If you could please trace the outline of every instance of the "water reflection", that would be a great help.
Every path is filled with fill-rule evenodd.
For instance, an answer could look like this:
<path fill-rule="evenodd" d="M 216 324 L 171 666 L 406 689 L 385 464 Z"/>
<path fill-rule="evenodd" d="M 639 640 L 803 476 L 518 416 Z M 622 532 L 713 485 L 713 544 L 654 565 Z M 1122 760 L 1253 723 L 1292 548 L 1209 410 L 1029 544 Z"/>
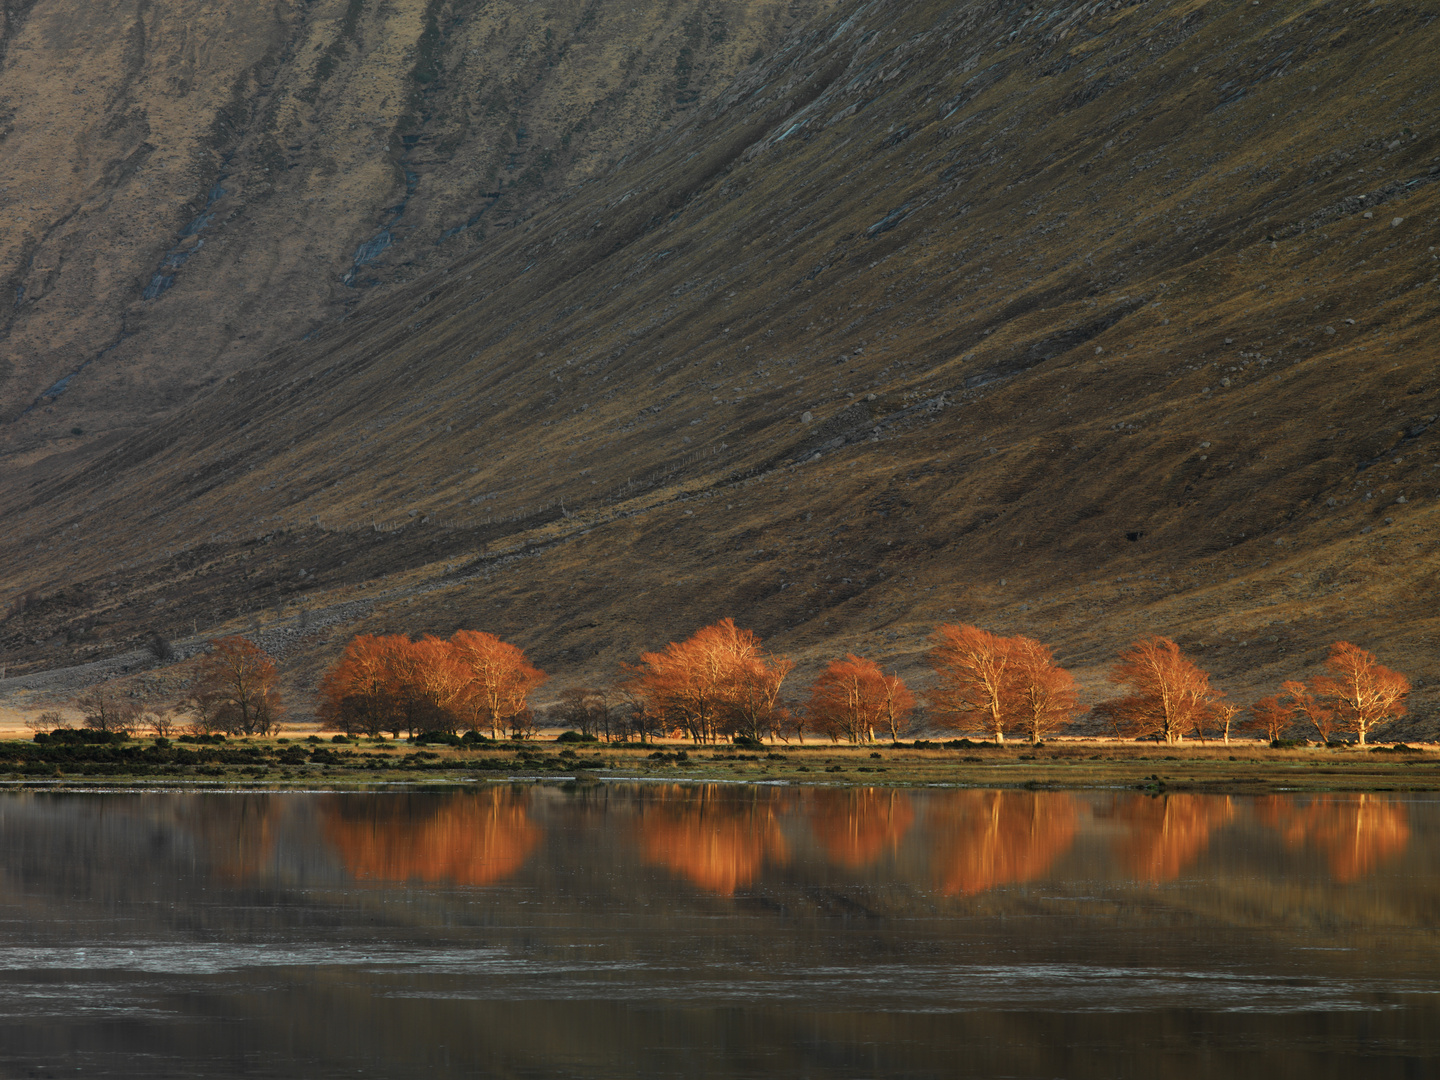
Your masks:
<path fill-rule="evenodd" d="M 756 880 L 765 864 L 783 865 L 789 860 L 789 848 L 780 828 L 780 819 L 793 800 L 788 794 L 705 785 L 697 787 L 674 785 L 650 791 L 636 826 L 646 861 L 663 866 L 710 892 L 727 896 Z"/>
<path fill-rule="evenodd" d="M 323 833 L 354 878 L 393 882 L 446 882 L 463 885 L 486 885 L 506 878 L 518 871 L 540 840 L 541 830 L 528 819 L 529 789 L 519 788 L 493 788 L 476 793 L 429 796 L 401 796 L 393 800 L 351 800 L 342 796 L 329 798 L 323 809 Z"/>
<path fill-rule="evenodd" d="M 1295 1074 L 1348 1080 L 1430 1075 L 1440 1051 L 1440 800 L 1414 796 L 1225 797 L 1011 791 L 813 789 L 612 785 L 492 787 L 462 794 L 14 796 L 0 799 L 0 1077 L 57 1075 L 356 1078 L 548 1077 L 857 1080 L 882 1076 L 1163 1076 L 1170 1080 Z"/>
<path fill-rule="evenodd" d="M 933 834 L 940 891 L 948 895 L 972 895 L 1004 885 L 1034 880 L 1047 873 L 1057 858 L 1072 847 L 1079 824 L 1079 809 L 1073 796 L 1055 793 L 976 791 L 971 790 L 936 795 L 926 822 Z"/>
<path fill-rule="evenodd" d="M 1291 797 L 1273 796 L 1257 800 L 1257 817 L 1280 832 L 1287 847 L 1293 850 L 1317 849 L 1324 854 L 1334 881 L 1350 882 L 1368 874 L 1382 863 L 1403 853 L 1410 839 L 1408 816 L 1403 804 L 1389 796 L 1373 794 L 1330 794 L 1313 797 L 1303 801 Z"/>
<path fill-rule="evenodd" d="M 814 836 L 831 860 L 845 867 L 858 868 L 872 864 L 887 853 L 896 853 L 915 819 L 913 801 L 908 793 L 892 789 L 863 788 L 822 790 L 813 793 L 809 823 Z"/>
<path fill-rule="evenodd" d="M 164 825 L 188 836 L 196 851 L 203 856 L 219 881 L 237 884 L 254 882 L 267 876 L 274 867 L 277 841 L 282 830 L 288 802 L 263 794 L 246 793 L 214 801 L 203 814 L 195 814 L 192 806 L 182 800 L 146 799 L 130 807 L 148 822 Z"/>
<path fill-rule="evenodd" d="M 1122 865 L 1138 880 L 1154 883 L 1173 881 L 1203 854 L 1209 845 L 1212 831 L 1231 820 L 1235 811 L 1233 798 L 1226 796 L 1175 794 L 1156 797 L 1137 795 L 1124 797 L 1115 808 L 1114 817 L 1128 828 L 1117 844 L 1117 854 Z"/>

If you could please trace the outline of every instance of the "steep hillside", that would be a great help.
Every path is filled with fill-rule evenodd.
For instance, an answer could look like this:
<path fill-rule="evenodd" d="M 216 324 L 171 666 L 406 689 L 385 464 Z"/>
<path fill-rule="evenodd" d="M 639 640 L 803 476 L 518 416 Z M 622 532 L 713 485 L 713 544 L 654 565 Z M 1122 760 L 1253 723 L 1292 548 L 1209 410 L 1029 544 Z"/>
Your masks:
<path fill-rule="evenodd" d="M 827 0 L 681 0 L 665 5 L 607 5 L 594 0 L 397 0 L 324 0 L 263 5 L 24 0 L 7 6 L 0 32 L 0 328 L 0 458 L 6 470 L 45 476 L 191 399 L 195 392 L 340 316 L 370 292 L 487 247 L 575 185 L 608 172 L 637 142 L 690 113 L 795 21 L 827 7 Z"/>
<path fill-rule="evenodd" d="M 808 666 L 849 647 L 914 672 L 934 622 L 962 618 L 1051 640 L 1093 693 L 1115 648 L 1151 630 L 1177 635 L 1240 697 L 1313 667 L 1336 636 L 1369 646 L 1417 679 L 1421 724 L 1434 712 L 1437 557 L 1440 154 L 1430 12 L 1401 6 L 1182 1 L 1141 5 L 847 4 L 803 27 L 682 123 L 487 247 L 381 295 L 86 466 L 7 494 L 3 587 L 23 600 L 2 626 L 13 672 L 99 658 L 158 634 L 254 628 L 287 645 L 300 690 L 349 632 L 479 627 L 515 637 L 563 682 L 602 678 L 635 652 L 729 613 Z"/>

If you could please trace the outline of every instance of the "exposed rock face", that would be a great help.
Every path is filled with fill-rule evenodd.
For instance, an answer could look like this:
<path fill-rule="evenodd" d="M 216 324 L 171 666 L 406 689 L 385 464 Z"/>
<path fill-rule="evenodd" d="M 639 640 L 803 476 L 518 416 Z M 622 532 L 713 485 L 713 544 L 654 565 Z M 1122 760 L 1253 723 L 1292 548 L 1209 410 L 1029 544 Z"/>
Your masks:
<path fill-rule="evenodd" d="M 1013 6 L 845 3 L 770 48 L 764 60 L 603 173 L 448 264 L 376 294 L 345 320 L 282 349 L 98 458 L 5 496 L 4 588 L 40 590 L 3 628 L 21 666 L 116 650 L 151 630 L 244 628 L 310 607 L 374 600 L 336 631 L 480 627 L 520 639 L 563 678 L 602 678 L 620 660 L 728 614 L 808 663 L 849 648 L 913 669 L 935 622 L 960 618 L 1054 642 L 1093 692 L 1113 651 L 1141 633 L 1172 633 L 1240 696 L 1316 664 L 1334 637 L 1352 638 L 1422 680 L 1421 713 L 1435 684 L 1437 317 L 1440 312 L 1440 151 L 1425 12 L 1377 7 L 1349 15 L 1311 3 Z M 370 243 L 355 280 L 408 259 L 379 215 L 335 243 L 329 290 Z M 193 202 L 135 282 L 146 285 L 201 206 Z M 300 663 L 316 664 L 337 646 L 312 633 L 294 646 Z M 174 303 L 211 240 L 154 304 Z M 423 220 L 437 237 L 459 214 L 434 208 Z M 313 242 L 298 220 L 291 243 Z"/>

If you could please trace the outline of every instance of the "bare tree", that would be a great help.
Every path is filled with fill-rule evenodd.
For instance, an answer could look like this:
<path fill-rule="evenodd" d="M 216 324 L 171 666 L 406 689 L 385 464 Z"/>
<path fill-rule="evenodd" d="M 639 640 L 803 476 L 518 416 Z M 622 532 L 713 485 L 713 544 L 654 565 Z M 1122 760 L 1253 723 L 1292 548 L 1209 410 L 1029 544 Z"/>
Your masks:
<path fill-rule="evenodd" d="M 24 727 L 34 732 L 49 732 L 73 728 L 73 723 L 57 711 L 49 710 L 42 712 L 37 716 L 27 718 Z"/>
<path fill-rule="evenodd" d="M 609 742 L 612 737 L 612 711 L 605 691 L 587 687 L 568 689 L 562 696 L 561 702 L 554 714 L 557 722 L 586 736 L 602 737 Z"/>
<path fill-rule="evenodd" d="M 158 738 L 168 738 L 174 734 L 178 725 L 177 709 L 171 704 L 160 702 L 150 702 L 142 707 L 139 717 L 140 726 Z"/>
<path fill-rule="evenodd" d="M 76 698 L 75 704 L 82 714 L 83 726 L 92 731 L 128 734 L 134 729 L 140 708 L 135 700 L 118 692 L 113 688 L 100 686 L 90 689 Z"/>
<path fill-rule="evenodd" d="M 188 702 L 190 715 L 197 717 L 197 724 L 231 733 L 268 735 L 277 732 L 284 709 L 277 686 L 278 676 L 274 662 L 262 649 L 243 637 L 232 636 L 210 641 L 211 651 L 200 661 Z"/>

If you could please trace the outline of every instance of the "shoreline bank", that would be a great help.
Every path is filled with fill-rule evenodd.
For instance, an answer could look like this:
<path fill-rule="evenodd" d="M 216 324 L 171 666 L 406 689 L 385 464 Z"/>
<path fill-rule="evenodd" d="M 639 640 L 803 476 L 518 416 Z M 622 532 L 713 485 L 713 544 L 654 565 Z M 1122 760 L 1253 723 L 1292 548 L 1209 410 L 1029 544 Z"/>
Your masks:
<path fill-rule="evenodd" d="M 754 749 L 681 743 L 477 743 L 459 747 L 370 740 L 336 742 L 312 736 L 305 739 L 161 740 L 146 738 L 113 743 L 0 741 L 0 790 L 60 791 L 85 789 L 203 791 L 371 791 L 470 787 L 490 783 L 545 783 L 581 786 L 628 782 L 722 783 L 808 786 L 1014 788 L 1045 790 L 1124 789 L 1163 793 L 1262 794 L 1285 792 L 1440 792 L 1440 750 L 1435 747 L 1301 747 L 1274 749 L 1260 744 L 1181 746 L 1076 739 L 1044 744 L 980 744 L 916 747 L 902 744 L 771 746 Z"/>

